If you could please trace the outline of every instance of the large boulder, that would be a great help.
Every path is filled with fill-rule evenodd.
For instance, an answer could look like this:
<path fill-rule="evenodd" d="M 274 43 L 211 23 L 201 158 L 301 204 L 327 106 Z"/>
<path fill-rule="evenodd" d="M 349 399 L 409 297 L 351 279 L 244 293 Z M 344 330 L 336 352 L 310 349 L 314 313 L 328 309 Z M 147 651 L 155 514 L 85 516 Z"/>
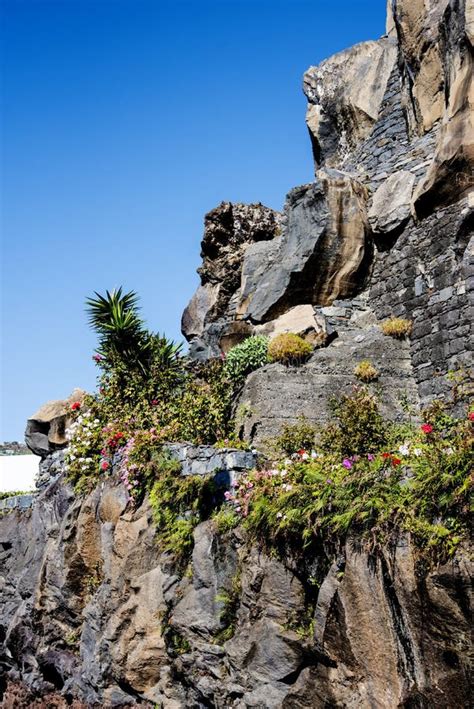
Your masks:
<path fill-rule="evenodd" d="M 75 402 L 81 404 L 85 394 L 83 390 L 75 389 L 67 399 L 50 401 L 45 404 L 34 414 L 28 419 L 25 432 L 25 441 L 28 447 L 34 454 L 44 458 L 54 451 L 67 446 L 66 429 L 71 419 L 71 408 Z"/>
<path fill-rule="evenodd" d="M 369 360 L 381 375 L 373 387 L 379 397 L 383 415 L 388 419 L 403 421 L 406 415 L 403 401 L 409 402 L 411 407 L 416 410 L 418 403 L 418 397 L 412 372 L 408 342 L 397 342 L 396 348 L 392 338 L 383 335 L 378 327 L 360 327 L 360 320 L 354 312 L 347 324 L 343 325 L 343 317 L 339 317 L 338 337 L 328 347 L 316 350 L 307 364 L 297 367 L 287 367 L 281 364 L 269 364 L 251 373 L 248 377 L 238 398 L 236 432 L 254 445 L 266 448 L 271 439 L 279 434 L 284 424 L 296 424 L 302 415 L 317 428 L 332 418 L 331 398 L 344 393 L 350 394 L 359 382 L 354 373 L 355 365 L 364 360 Z"/>
<path fill-rule="evenodd" d="M 413 198 L 415 211 L 420 216 L 426 216 L 439 206 L 457 202 L 474 190 L 474 65 L 471 53 L 462 58 L 458 56 L 458 64 L 450 91 L 448 104 L 445 111 L 434 155 L 426 175 L 417 188 Z"/>
<path fill-rule="evenodd" d="M 370 256 L 369 232 L 365 206 L 367 195 L 362 185 L 350 175 L 333 169 L 318 170 L 316 183 L 293 189 L 289 194 L 285 210 L 285 226 L 281 237 L 278 241 L 249 248 L 245 254 L 242 270 L 242 285 L 237 311 L 239 317 L 257 323 L 267 322 L 284 313 L 290 308 L 300 304 L 327 305 L 337 298 L 350 297 L 362 289 Z"/>

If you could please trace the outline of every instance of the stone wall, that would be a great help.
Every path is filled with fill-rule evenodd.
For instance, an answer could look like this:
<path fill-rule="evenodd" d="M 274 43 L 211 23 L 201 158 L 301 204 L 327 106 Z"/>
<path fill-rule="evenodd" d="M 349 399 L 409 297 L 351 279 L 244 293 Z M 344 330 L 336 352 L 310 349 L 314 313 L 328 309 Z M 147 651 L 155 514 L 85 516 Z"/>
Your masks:
<path fill-rule="evenodd" d="M 425 403 L 433 397 L 445 395 L 449 384 L 442 375 L 450 370 L 469 369 L 472 365 L 472 338 L 474 274 L 474 241 L 472 237 L 474 221 L 466 200 L 461 204 L 457 204 L 438 211 L 418 224 L 411 222 L 397 239 L 396 247 L 386 251 L 379 251 L 374 269 L 373 284 L 370 290 L 370 303 L 381 320 L 392 315 L 407 317 L 413 321 L 413 330 L 410 341 L 413 369 L 418 384 L 421 401 Z M 449 233 L 453 237 L 447 240 Z"/>

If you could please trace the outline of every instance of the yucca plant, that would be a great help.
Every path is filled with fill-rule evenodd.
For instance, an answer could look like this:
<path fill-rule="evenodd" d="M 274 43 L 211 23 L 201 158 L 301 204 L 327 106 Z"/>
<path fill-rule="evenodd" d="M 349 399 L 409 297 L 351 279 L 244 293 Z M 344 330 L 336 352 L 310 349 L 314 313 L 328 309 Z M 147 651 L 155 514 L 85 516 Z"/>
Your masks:
<path fill-rule="evenodd" d="M 105 359 L 107 363 L 111 365 L 118 360 L 129 367 L 138 368 L 146 375 L 151 347 L 150 337 L 138 313 L 138 295 L 133 291 L 124 294 L 120 286 L 103 296 L 95 291 L 95 298 L 87 298 L 86 307 L 89 317 L 89 323 L 99 336 L 98 354 Z"/>

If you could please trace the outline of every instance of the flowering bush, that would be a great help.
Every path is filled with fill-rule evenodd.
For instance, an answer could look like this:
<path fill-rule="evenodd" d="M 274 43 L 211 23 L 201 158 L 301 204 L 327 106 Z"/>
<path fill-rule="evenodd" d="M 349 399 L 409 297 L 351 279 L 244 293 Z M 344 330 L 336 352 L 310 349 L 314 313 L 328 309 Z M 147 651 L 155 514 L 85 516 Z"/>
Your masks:
<path fill-rule="evenodd" d="M 268 349 L 268 354 L 271 361 L 278 362 L 288 365 L 297 365 L 302 363 L 311 355 L 313 348 L 311 344 L 298 335 L 293 333 L 284 333 L 274 338 L 270 343 Z"/>
<path fill-rule="evenodd" d="M 452 419 L 449 426 L 439 430 L 434 427 L 429 439 L 423 432 L 412 431 L 411 439 L 401 442 L 395 450 L 352 455 L 344 457 L 324 451 L 307 455 L 302 451 L 281 463 L 243 476 L 226 496 L 236 524 L 242 522 L 252 537 L 268 544 L 286 548 L 289 543 L 297 551 L 322 539 L 340 541 L 348 532 L 366 536 L 369 546 L 387 542 L 401 530 L 410 533 L 420 548 L 437 556 L 452 554 L 460 542 L 469 532 L 469 497 L 472 484 L 472 457 L 473 423 L 467 418 L 463 420 Z"/>
<path fill-rule="evenodd" d="M 251 372 L 262 366 L 268 362 L 268 338 L 260 335 L 256 335 L 248 338 L 241 343 L 230 349 L 225 359 L 224 368 L 224 375 L 233 382 L 238 384 Z"/>
<path fill-rule="evenodd" d="M 100 477 L 102 456 L 100 452 L 102 448 L 102 423 L 92 410 L 85 410 L 75 418 L 66 431 L 66 437 L 69 443 L 66 455 L 66 464 L 67 476 L 75 488 L 77 492 L 86 491 L 95 484 Z"/>

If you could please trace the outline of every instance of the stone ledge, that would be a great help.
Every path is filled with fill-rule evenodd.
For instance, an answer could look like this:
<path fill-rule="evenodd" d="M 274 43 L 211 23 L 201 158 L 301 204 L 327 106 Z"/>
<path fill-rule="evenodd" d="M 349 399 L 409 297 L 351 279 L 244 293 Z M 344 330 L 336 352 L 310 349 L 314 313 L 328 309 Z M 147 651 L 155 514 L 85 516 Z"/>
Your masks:
<path fill-rule="evenodd" d="M 0 500 L 0 511 L 6 511 L 16 509 L 27 509 L 32 507 L 34 501 L 37 496 L 36 491 L 31 493 L 11 496 Z"/>

